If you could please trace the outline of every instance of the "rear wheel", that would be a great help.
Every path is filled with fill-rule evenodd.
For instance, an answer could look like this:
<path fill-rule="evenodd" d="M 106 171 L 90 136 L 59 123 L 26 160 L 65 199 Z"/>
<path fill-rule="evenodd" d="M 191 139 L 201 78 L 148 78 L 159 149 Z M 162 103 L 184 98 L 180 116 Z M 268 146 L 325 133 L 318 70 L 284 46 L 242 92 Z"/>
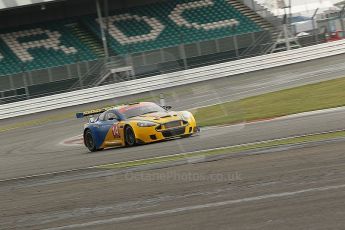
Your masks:
<path fill-rule="evenodd" d="M 97 151 L 96 147 L 92 134 L 90 130 L 87 130 L 84 135 L 84 143 L 87 148 L 92 152 L 93 152 Z"/>
<path fill-rule="evenodd" d="M 132 146 L 136 145 L 136 141 L 135 134 L 133 130 L 130 126 L 126 126 L 125 129 L 125 138 L 126 146 Z"/>

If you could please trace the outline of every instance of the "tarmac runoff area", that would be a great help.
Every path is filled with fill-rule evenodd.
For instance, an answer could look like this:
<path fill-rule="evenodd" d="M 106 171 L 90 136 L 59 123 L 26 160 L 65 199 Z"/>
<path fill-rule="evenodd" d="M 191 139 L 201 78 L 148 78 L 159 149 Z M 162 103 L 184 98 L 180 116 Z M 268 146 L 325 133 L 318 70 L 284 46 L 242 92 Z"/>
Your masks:
<path fill-rule="evenodd" d="M 112 149 L 92 154 L 78 144 L 65 146 L 60 143 L 67 139 L 81 134 L 82 124 L 71 118 L 18 128 L 0 133 L 0 201 L 0 229 L 138 229 L 159 229 L 163 226 L 167 229 L 340 229 L 344 226 L 344 172 L 344 142 L 341 136 L 328 141 L 318 140 L 312 143 L 302 143 L 281 147 L 270 146 L 259 150 L 240 151 L 236 156 L 232 155 L 201 159 L 197 157 L 181 164 L 140 167 L 134 170 L 102 169 L 97 166 L 179 154 L 253 143 L 259 143 L 294 136 L 303 136 L 313 133 L 320 133 L 345 129 L 343 108 L 297 115 L 272 120 L 221 127 L 213 127 L 203 130 L 200 135 L 187 139 L 171 141 L 125 149 Z M 343 76 L 343 56 L 337 56 L 329 59 L 306 63 L 265 71 L 187 86 L 193 92 L 191 97 L 178 97 L 173 93 L 184 91 L 183 87 L 165 93 L 171 97 L 166 101 L 177 109 L 184 109 L 244 98 L 250 96 Z M 1 121 L 1 127 L 42 118 L 58 111 L 53 111 L 45 113 Z M 85 106 L 64 109 L 63 113 L 82 110 Z M 157 96 L 156 92 L 151 94 L 142 96 Z"/>

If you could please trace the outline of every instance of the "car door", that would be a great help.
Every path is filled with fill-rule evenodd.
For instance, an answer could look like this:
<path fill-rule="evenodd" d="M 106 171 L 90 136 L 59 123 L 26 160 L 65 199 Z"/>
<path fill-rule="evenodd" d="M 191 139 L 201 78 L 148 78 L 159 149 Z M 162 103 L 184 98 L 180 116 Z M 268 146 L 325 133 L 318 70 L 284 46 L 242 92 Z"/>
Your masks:
<path fill-rule="evenodd" d="M 100 131 L 106 135 L 105 140 L 105 141 L 110 142 L 112 142 L 120 139 L 120 135 L 118 127 L 119 119 L 117 115 L 114 111 L 107 111 L 104 115 L 103 121 L 101 121 L 100 126 Z"/>

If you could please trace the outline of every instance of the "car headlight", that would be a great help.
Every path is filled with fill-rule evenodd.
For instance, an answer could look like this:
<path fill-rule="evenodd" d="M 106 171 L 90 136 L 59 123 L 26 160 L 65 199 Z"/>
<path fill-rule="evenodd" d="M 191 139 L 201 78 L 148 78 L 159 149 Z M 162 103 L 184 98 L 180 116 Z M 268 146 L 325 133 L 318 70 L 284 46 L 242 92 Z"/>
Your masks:
<path fill-rule="evenodd" d="M 158 124 L 153 122 L 147 121 L 140 121 L 142 122 L 138 122 L 137 125 L 140 127 L 150 127 L 155 126 Z"/>
<path fill-rule="evenodd" d="M 182 119 L 187 120 L 189 120 L 193 115 L 189 112 L 185 111 L 183 112 L 182 113 Z"/>

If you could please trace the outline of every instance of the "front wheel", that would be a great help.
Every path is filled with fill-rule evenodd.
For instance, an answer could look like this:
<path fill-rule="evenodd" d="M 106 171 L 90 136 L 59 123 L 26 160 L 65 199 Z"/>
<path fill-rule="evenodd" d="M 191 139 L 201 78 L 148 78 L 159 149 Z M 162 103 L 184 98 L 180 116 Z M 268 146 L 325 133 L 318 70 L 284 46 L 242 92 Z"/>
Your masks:
<path fill-rule="evenodd" d="M 125 131 L 125 140 L 126 146 L 131 146 L 129 147 L 136 145 L 136 141 L 135 134 L 133 130 L 130 126 L 126 126 Z"/>
<path fill-rule="evenodd" d="M 98 151 L 97 150 L 92 134 L 90 130 L 87 130 L 84 135 L 84 143 L 87 148 L 92 152 Z"/>

